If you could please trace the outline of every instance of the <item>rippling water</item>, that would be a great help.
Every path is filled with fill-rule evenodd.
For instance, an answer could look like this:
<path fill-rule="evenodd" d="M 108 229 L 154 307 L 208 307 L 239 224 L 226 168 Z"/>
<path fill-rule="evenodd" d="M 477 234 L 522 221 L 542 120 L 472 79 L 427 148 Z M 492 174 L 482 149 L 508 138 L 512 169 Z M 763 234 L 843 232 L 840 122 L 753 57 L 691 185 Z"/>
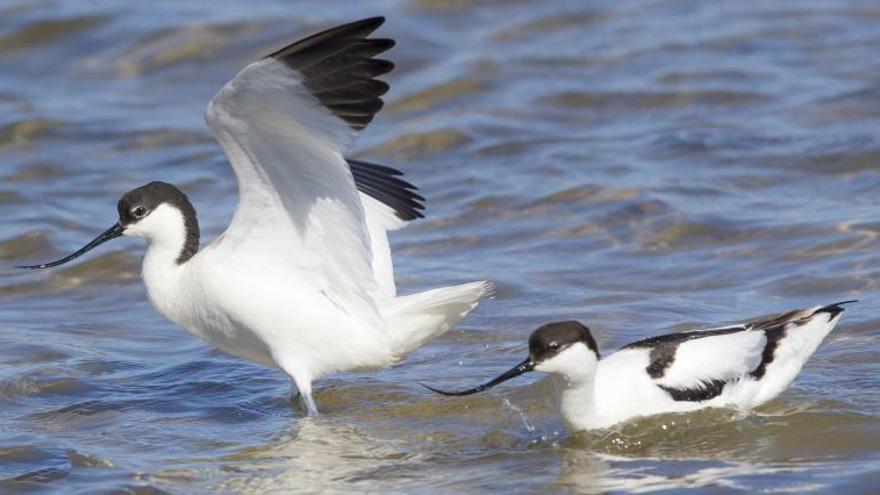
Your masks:
<path fill-rule="evenodd" d="M 875 1 L 728 2 L 415 0 L 296 2 L 152 2 L 0 1 L 0 206 L 4 228 L 0 236 L 0 484 L 0 492 L 124 493 L 422 491 L 643 492 L 674 488 L 705 488 L 709 491 L 824 491 L 876 493 L 880 487 L 879 194 L 880 190 L 880 8 Z M 325 416 L 308 420 L 288 401 L 289 383 L 282 374 L 223 356 L 159 317 L 148 304 L 138 276 L 142 245 L 120 240 L 77 265 L 42 273 L 15 271 L 13 265 L 68 253 L 114 222 L 119 194 L 154 178 L 175 182 L 191 194 L 209 237 L 224 229 L 235 202 L 235 180 L 201 119 L 206 100 L 243 65 L 279 45 L 323 27 L 379 13 L 390 19 L 380 32 L 398 39 L 387 107 L 359 142 L 356 154 L 401 168 L 429 200 L 429 217 L 394 236 L 399 286 L 405 292 L 482 278 L 496 280 L 499 292 L 456 330 L 412 355 L 406 365 L 374 374 L 336 376 L 319 383 L 316 398 Z M 579 318 L 595 329 L 605 350 L 648 335 L 858 297 L 791 390 L 747 418 L 725 411 L 655 418 L 590 435 L 567 435 L 548 398 L 551 384 L 536 376 L 482 395 L 455 400 L 430 395 L 416 383 L 422 379 L 457 388 L 488 378 L 522 359 L 529 330 L 549 320 Z"/>

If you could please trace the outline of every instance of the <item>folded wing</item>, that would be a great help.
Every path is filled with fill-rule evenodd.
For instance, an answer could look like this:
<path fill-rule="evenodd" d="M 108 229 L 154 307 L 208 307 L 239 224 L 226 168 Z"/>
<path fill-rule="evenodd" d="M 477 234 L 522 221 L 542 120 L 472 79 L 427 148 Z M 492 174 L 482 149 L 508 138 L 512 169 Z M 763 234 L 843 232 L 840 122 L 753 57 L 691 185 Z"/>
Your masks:
<path fill-rule="evenodd" d="M 735 325 L 726 327 L 665 335 L 633 343 L 625 347 L 629 349 L 643 348 L 649 350 L 649 363 L 646 370 L 656 385 L 668 393 L 675 400 L 697 401 L 708 400 L 720 395 L 726 385 L 741 378 L 759 366 L 767 338 L 764 332 L 745 325 Z"/>
<path fill-rule="evenodd" d="M 802 363 L 815 349 L 833 325 L 834 320 L 843 310 L 841 305 L 853 301 L 847 301 L 830 305 L 792 311 L 768 318 L 764 318 L 737 325 L 657 336 L 627 345 L 624 349 L 649 349 L 649 364 L 645 370 L 657 386 L 666 391 L 676 401 L 703 401 L 719 396 L 727 385 L 743 379 L 760 380 L 764 378 L 768 365 L 779 359 L 780 350 L 784 350 L 782 359 L 798 359 L 798 371 Z M 815 330 L 809 325 L 817 319 L 822 320 Z M 801 351 L 794 354 L 792 349 Z"/>

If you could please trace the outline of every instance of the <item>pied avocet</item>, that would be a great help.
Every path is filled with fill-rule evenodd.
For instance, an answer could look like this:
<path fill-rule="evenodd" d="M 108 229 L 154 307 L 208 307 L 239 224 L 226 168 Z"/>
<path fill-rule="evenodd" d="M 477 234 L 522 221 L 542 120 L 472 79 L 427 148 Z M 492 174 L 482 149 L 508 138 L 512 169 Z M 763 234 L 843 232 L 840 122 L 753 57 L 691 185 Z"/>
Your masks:
<path fill-rule="evenodd" d="M 75 253 L 54 262 L 22 268 L 48 268 L 73 260 L 104 242 L 123 235 L 145 237 L 149 243 L 141 271 L 150 301 L 161 314 L 223 351 L 254 362 L 282 369 L 293 381 L 310 414 L 318 413 L 312 397 L 312 381 L 333 372 L 372 369 L 391 365 L 421 345 L 443 333 L 471 311 L 492 286 L 482 281 L 403 296 L 397 296 L 387 234 L 421 215 L 420 195 L 392 168 L 344 158 L 344 151 L 384 104 L 381 97 L 390 87 L 375 78 L 392 70 L 393 63 L 374 57 L 394 46 L 394 40 L 367 38 L 385 19 L 376 17 L 340 26 L 293 43 L 246 67 L 214 96 L 207 109 L 206 121 L 227 155 L 239 183 L 239 202 L 227 231 L 200 251 L 197 213 L 184 193 L 171 184 L 155 181 L 124 194 L 118 204 L 118 222 Z"/>
<path fill-rule="evenodd" d="M 523 362 L 489 382 L 468 390 L 452 392 L 426 387 L 444 395 L 462 396 L 477 393 L 529 371 L 553 373 L 563 378 L 559 406 L 567 426 L 574 431 L 604 428 L 636 417 L 714 407 L 731 407 L 747 411 L 775 398 L 793 382 L 803 365 L 837 323 L 847 301 L 834 304 L 789 312 L 770 318 L 723 327 L 662 335 L 634 342 L 603 358 L 589 329 L 577 321 L 556 322 L 541 326 L 532 333 L 529 340 L 529 356 Z"/>

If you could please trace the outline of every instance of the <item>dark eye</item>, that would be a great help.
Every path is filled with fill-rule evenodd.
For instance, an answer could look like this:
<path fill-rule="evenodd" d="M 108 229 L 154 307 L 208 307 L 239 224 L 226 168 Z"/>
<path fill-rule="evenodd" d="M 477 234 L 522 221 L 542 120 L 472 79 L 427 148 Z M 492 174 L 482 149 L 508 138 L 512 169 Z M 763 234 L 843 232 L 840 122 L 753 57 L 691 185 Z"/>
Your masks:
<path fill-rule="evenodd" d="M 561 346 L 560 345 L 558 342 L 551 342 L 548 346 L 548 347 L 550 350 L 555 351 L 559 350 Z"/>
<path fill-rule="evenodd" d="M 147 212 L 146 208 L 142 206 L 138 206 L 132 210 L 133 215 L 137 218 L 141 218 L 145 216 Z"/>

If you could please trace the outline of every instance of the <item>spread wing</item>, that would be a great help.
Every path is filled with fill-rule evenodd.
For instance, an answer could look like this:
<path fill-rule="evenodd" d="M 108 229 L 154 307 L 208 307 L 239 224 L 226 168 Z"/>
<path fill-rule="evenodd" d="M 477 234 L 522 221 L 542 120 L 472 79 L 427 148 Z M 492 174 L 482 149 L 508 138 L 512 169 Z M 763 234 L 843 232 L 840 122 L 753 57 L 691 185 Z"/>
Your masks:
<path fill-rule="evenodd" d="M 389 85 L 374 78 L 392 70 L 393 63 L 373 57 L 393 47 L 393 40 L 366 38 L 385 21 L 381 18 L 370 18 L 331 29 L 289 45 L 248 66 L 218 92 L 207 106 L 206 121 L 227 154 L 238 181 L 240 200 L 230 225 L 213 247 L 249 256 L 258 257 L 286 266 L 293 262 L 319 289 L 347 311 L 354 312 L 361 319 L 379 324 L 372 294 L 376 289 L 365 209 L 343 152 L 383 105 L 382 97 Z"/>
<path fill-rule="evenodd" d="M 349 159 L 348 163 L 365 209 L 366 223 L 370 236 L 373 276 L 379 288 L 377 295 L 384 298 L 392 298 L 396 296 L 396 288 L 394 280 L 392 259 L 387 235 L 387 231 L 399 229 L 407 222 L 423 217 L 423 198 L 416 192 L 417 188 L 399 177 L 403 174 L 394 168 L 362 161 Z"/>

